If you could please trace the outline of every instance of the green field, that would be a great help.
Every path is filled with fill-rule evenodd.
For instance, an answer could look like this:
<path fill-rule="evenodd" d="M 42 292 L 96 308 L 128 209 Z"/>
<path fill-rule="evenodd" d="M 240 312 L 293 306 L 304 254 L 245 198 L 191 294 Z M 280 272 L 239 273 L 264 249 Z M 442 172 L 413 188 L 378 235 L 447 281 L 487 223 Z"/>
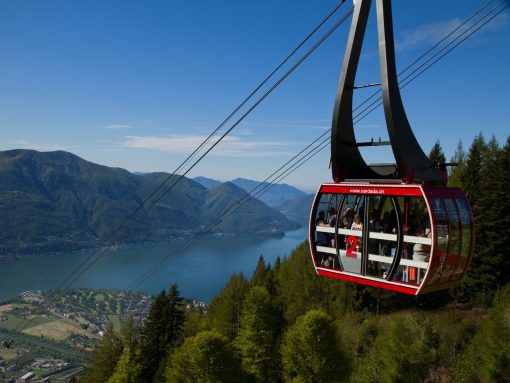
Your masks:
<path fill-rule="evenodd" d="M 55 321 L 55 317 L 49 317 L 51 316 L 45 317 L 38 316 L 31 318 L 25 320 L 25 319 L 18 317 L 8 317 L 8 319 L 4 321 L 0 322 L 0 327 L 9 330 L 16 330 L 21 327 L 23 330 L 27 329 L 47 323 Z"/>
<path fill-rule="evenodd" d="M 1 358 L 8 361 L 15 359 L 17 356 L 17 350 L 15 349 L 0 349 L 0 358 Z"/>
<path fill-rule="evenodd" d="M 115 331 L 119 331 L 121 327 L 120 318 L 119 320 L 119 315 L 113 314 L 109 314 L 111 315 L 107 315 L 108 318 L 111 323 L 112 323 L 115 330 Z"/>
<path fill-rule="evenodd" d="M 87 359 L 91 356 L 83 351 L 74 349 L 69 347 L 64 344 L 51 341 L 47 339 L 42 339 L 39 337 L 17 332 L 6 330 L 0 328 L 0 338 L 9 338 L 14 340 L 15 344 L 19 344 L 30 345 L 60 353 L 61 354 L 66 355 L 75 359 Z"/>

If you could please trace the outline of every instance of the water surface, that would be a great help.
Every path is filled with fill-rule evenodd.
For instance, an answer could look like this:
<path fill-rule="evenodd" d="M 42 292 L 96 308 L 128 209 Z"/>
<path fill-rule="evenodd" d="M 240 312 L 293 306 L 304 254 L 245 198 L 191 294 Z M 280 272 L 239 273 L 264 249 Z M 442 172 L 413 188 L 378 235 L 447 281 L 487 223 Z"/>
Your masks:
<path fill-rule="evenodd" d="M 287 232 L 282 236 L 249 235 L 199 239 L 177 255 L 176 251 L 189 242 L 177 241 L 171 243 L 131 247 L 108 251 L 75 282 L 73 287 L 103 288 L 126 289 L 157 263 L 169 258 L 168 262 L 142 283 L 136 286 L 136 290 L 151 294 L 155 294 L 164 288 L 168 288 L 172 283 L 178 283 L 182 296 L 208 302 L 218 293 L 234 272 L 243 272 L 247 278 L 251 276 L 260 255 L 273 265 L 277 257 L 288 256 L 293 249 L 307 237 L 307 229 L 303 228 L 298 230 Z M 91 252 L 77 252 L 39 255 L 12 261 L 0 262 L 0 301 L 24 291 L 36 289 L 45 290 L 56 288 L 81 264 L 90 256 Z"/>

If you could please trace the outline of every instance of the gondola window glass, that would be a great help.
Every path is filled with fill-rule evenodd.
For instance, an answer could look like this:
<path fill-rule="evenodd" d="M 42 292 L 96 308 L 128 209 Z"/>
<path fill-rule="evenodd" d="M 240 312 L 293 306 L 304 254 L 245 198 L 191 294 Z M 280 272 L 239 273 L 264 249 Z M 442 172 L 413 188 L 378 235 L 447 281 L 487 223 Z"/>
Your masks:
<path fill-rule="evenodd" d="M 420 284 L 425 274 L 428 267 L 432 242 L 431 235 L 431 222 L 429 213 L 424 198 L 420 197 L 408 197 L 403 199 L 402 210 L 404 225 L 404 242 L 402 255 L 400 264 L 400 268 L 402 275 L 402 281 L 415 284 Z"/>
<path fill-rule="evenodd" d="M 472 225 L 470 212 L 467 204 L 466 200 L 462 199 L 457 199 L 456 201 L 459 209 L 462 226 L 462 235 L 461 254 L 460 252 L 461 257 L 468 258 L 471 252 L 472 232 Z"/>
<path fill-rule="evenodd" d="M 456 266 L 460 250 L 460 220 L 457 209 L 456 205 L 453 199 L 444 199 L 447 210 L 448 217 L 450 228 L 450 236 L 449 240 L 448 253 L 449 262 L 450 267 L 455 268 Z"/>
<path fill-rule="evenodd" d="M 339 268 L 335 245 L 334 227 L 336 223 L 336 216 L 335 212 L 342 199 L 342 195 L 330 194 L 321 194 L 314 223 L 315 228 L 316 264 L 318 266 L 332 268 Z"/>
<path fill-rule="evenodd" d="M 369 217 L 368 252 L 368 256 L 367 275 L 380 278 L 385 278 L 393 261 L 397 245 L 397 218 L 394 206 L 390 197 L 382 196 L 369 196 L 369 206 L 370 210 Z"/>
<path fill-rule="evenodd" d="M 364 205 L 365 197 L 361 195 L 346 195 L 346 197 L 341 212 L 338 224 L 338 250 L 342 266 L 344 271 L 357 274 L 361 274 L 362 256 L 362 236 L 364 224 L 363 220 L 364 214 Z"/>
<path fill-rule="evenodd" d="M 446 266 L 447 257 L 448 241 L 449 241 L 448 224 L 447 216 L 445 207 L 442 199 L 438 198 L 431 198 L 431 204 L 434 214 L 436 218 L 435 226 L 436 246 L 435 255 L 439 264 L 438 272 L 431 282 L 435 282 L 436 280 L 444 270 Z"/>

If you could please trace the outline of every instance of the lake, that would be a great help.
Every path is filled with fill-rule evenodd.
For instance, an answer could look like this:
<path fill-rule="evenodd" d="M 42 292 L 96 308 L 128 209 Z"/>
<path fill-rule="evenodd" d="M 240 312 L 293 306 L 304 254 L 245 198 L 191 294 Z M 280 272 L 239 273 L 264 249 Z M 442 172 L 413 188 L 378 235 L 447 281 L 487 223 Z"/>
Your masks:
<path fill-rule="evenodd" d="M 242 271 L 249 279 L 261 254 L 272 266 L 278 256 L 282 258 L 287 255 L 308 236 L 308 228 L 302 228 L 298 230 L 286 232 L 283 236 L 249 235 L 199 239 L 181 253 L 173 257 L 163 266 L 135 289 L 152 295 L 176 282 L 183 297 L 209 302 L 228 281 L 232 273 Z M 160 261 L 172 254 L 188 242 L 176 241 L 171 243 L 129 247 L 108 251 L 85 273 L 75 282 L 74 287 L 125 289 Z M 0 262 L 0 301 L 27 290 L 45 290 L 57 288 L 92 252 L 74 252 L 38 255 L 17 260 Z"/>

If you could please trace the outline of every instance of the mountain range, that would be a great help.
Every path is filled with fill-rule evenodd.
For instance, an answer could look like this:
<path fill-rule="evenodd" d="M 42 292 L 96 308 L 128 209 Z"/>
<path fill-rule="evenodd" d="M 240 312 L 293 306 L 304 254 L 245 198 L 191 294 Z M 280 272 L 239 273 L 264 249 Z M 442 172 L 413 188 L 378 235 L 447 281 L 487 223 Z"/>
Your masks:
<path fill-rule="evenodd" d="M 288 184 L 271 184 L 267 182 L 262 182 L 241 178 L 237 178 L 230 181 L 250 194 L 256 188 L 253 194 L 256 194 L 263 189 L 264 193 L 257 197 L 261 201 L 273 208 L 277 208 L 285 203 L 307 196 L 307 194 L 300 190 Z M 221 181 L 216 180 L 204 177 L 196 177 L 192 179 L 207 188 L 212 189 L 220 185 Z"/>
<path fill-rule="evenodd" d="M 282 232 L 300 227 L 297 223 L 290 220 L 275 209 L 254 198 L 242 209 L 222 221 L 218 219 L 223 212 L 247 195 L 246 191 L 232 182 L 219 183 L 212 189 L 190 179 L 183 178 L 167 194 L 157 188 L 168 178 L 167 186 L 172 185 L 177 178 L 166 173 L 154 173 L 134 174 L 124 169 L 107 167 L 89 162 L 73 154 L 64 151 L 46 152 L 18 149 L 0 152 L 0 256 L 77 249 L 98 246 L 115 232 L 114 243 L 136 243 L 166 241 L 198 234 L 222 233 L 227 234 Z M 156 190 L 154 198 L 160 199 L 156 205 L 142 203 Z M 137 213 L 127 223 L 118 229 L 125 219 L 137 209 Z"/>
<path fill-rule="evenodd" d="M 300 224 L 302 226 L 307 226 L 309 221 L 309 216 L 314 197 L 314 194 L 308 194 L 288 184 L 270 184 L 266 182 L 261 183 L 257 181 L 241 178 L 237 178 L 229 181 L 251 194 L 257 195 L 261 190 L 264 193 L 257 197 L 261 201 L 277 210 L 289 219 Z M 220 181 L 204 177 L 196 177 L 192 179 L 209 189 L 214 189 L 223 183 Z"/>

